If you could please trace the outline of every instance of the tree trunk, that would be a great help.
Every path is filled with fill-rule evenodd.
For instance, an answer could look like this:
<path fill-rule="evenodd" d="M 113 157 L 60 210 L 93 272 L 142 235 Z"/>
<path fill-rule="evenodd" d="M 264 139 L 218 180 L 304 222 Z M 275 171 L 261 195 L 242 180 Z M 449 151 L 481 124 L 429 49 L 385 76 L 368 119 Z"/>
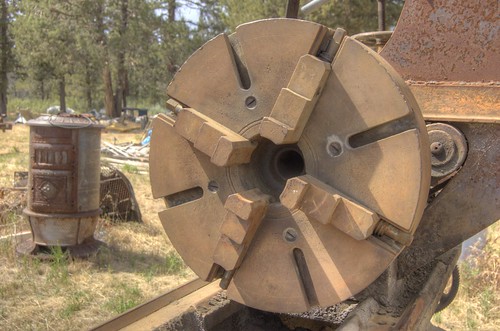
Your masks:
<path fill-rule="evenodd" d="M 168 0 L 168 22 L 170 23 L 175 22 L 176 16 L 176 11 L 177 7 L 176 0 Z"/>
<path fill-rule="evenodd" d="M 128 76 L 128 72 L 125 68 L 124 72 L 123 83 L 123 107 L 126 108 L 127 106 L 127 96 L 129 96 L 129 85 Z"/>
<path fill-rule="evenodd" d="M 40 94 L 41 100 L 45 100 L 45 81 L 42 79 L 40 82 Z"/>
<path fill-rule="evenodd" d="M 106 113 L 110 118 L 114 118 L 116 117 L 115 104 L 113 92 L 111 72 L 109 67 L 109 63 L 107 61 L 104 65 L 103 71 L 104 93 L 104 97 Z"/>
<path fill-rule="evenodd" d="M 85 77 L 85 90 L 86 88 L 85 95 L 87 103 L 87 111 L 89 111 L 91 110 L 93 105 L 92 92 L 92 75 L 89 67 L 88 65 L 86 70 Z"/>
<path fill-rule="evenodd" d="M 9 23 L 8 10 L 8 5 L 7 0 L 2 0 L 0 4 L 0 49 L 1 47 L 0 54 L 1 57 L 0 62 L 0 114 L 7 115 L 7 101 L 8 79 L 8 67 L 10 51 L 10 48 L 8 36 L 8 27 Z"/>
<path fill-rule="evenodd" d="M 65 113 L 67 109 L 66 104 L 66 100 L 65 81 L 65 77 L 63 74 L 59 80 L 59 89 L 60 107 L 60 111 L 61 113 Z"/>
<path fill-rule="evenodd" d="M 111 118 L 116 118 L 115 105 L 113 91 L 112 79 L 109 58 L 109 53 L 108 48 L 107 37 L 105 31 L 104 16 L 103 18 L 104 6 L 103 1 L 96 1 L 96 10 L 95 15 L 96 29 L 98 33 L 98 36 L 96 41 L 98 45 L 102 47 L 102 61 L 103 65 L 102 70 L 102 75 L 104 98 L 104 104 L 107 116 Z"/>
<path fill-rule="evenodd" d="M 126 106 L 126 95 L 127 75 L 127 71 L 125 67 L 126 47 L 127 47 L 126 36 L 128 25 L 128 0 L 121 0 L 121 22 L 119 31 L 120 39 L 120 47 L 117 54 L 117 78 L 118 80 L 115 93 L 115 107 L 117 115 L 120 116 L 122 112 L 122 108 Z"/>

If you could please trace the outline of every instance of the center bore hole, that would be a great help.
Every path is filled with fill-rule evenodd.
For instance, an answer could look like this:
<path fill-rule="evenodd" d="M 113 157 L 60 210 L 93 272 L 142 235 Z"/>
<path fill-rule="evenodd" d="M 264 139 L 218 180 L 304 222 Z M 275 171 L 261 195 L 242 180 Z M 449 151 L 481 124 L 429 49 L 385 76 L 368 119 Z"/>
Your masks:
<path fill-rule="evenodd" d="M 286 148 L 278 151 L 275 157 L 274 163 L 276 175 L 284 182 L 290 178 L 298 176 L 304 174 L 305 166 L 304 160 L 301 154 L 298 150 L 290 148 Z"/>
<path fill-rule="evenodd" d="M 278 201 L 288 179 L 306 174 L 306 163 L 303 155 L 300 149 L 296 144 L 278 145 L 267 139 L 261 138 L 258 142 L 257 148 L 253 153 L 250 163 L 241 167 L 242 175 L 237 179 L 242 181 L 242 184 L 250 188 L 258 187 L 263 192 L 272 196 Z M 244 174 L 245 170 L 250 170 L 252 174 Z"/>

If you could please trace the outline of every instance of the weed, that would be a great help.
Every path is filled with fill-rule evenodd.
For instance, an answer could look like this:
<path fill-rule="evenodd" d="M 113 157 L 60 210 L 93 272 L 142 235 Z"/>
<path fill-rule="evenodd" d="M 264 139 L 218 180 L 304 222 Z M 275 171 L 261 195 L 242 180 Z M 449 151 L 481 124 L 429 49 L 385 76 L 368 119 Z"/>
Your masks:
<path fill-rule="evenodd" d="M 459 263 L 461 272 L 461 280 L 460 289 L 456 298 L 449 307 L 433 317 L 433 322 L 444 329 L 459 330 L 469 329 L 488 330 L 494 330 L 498 329 L 500 318 L 500 312 L 498 308 L 500 305 L 499 287 L 500 279 L 500 221 L 488 228 L 487 245 L 481 250 L 478 249 L 465 260 Z"/>
<path fill-rule="evenodd" d="M 95 264 L 101 269 L 105 269 L 109 268 L 110 262 L 111 261 L 113 257 L 113 253 L 108 246 L 102 246 L 96 255 L 95 260 Z"/>
<path fill-rule="evenodd" d="M 6 258 L 9 262 L 13 262 L 15 259 L 15 253 L 13 247 L 13 241 L 12 237 L 11 237 L 0 240 L 0 255 Z"/>
<path fill-rule="evenodd" d="M 130 286 L 121 282 L 117 287 L 118 294 L 107 301 L 106 306 L 107 308 L 112 311 L 119 314 L 124 312 L 136 306 L 141 302 L 142 296 L 140 289 L 136 286 Z"/>
<path fill-rule="evenodd" d="M 33 117 L 37 117 L 39 114 L 44 113 L 47 108 L 55 104 L 58 104 L 58 101 L 56 99 L 52 100 L 43 100 L 27 98 L 18 98 L 14 97 L 9 99 L 9 112 L 14 115 L 17 111 L 30 112 Z"/>
<path fill-rule="evenodd" d="M 442 314 L 443 313 L 439 312 L 435 314 L 433 318 L 434 318 L 434 322 L 438 323 L 439 324 L 443 322 Z"/>
<path fill-rule="evenodd" d="M 157 268 L 153 267 L 149 267 L 143 274 L 144 278 L 145 278 L 146 282 L 150 283 L 153 279 L 153 278 L 157 273 Z"/>
<path fill-rule="evenodd" d="M 484 315 L 487 315 L 494 306 L 494 300 L 495 300 L 493 291 L 488 287 L 483 291 L 479 294 L 479 301 L 481 310 Z"/>
<path fill-rule="evenodd" d="M 151 106 L 150 105 L 149 112 L 150 116 L 153 115 L 160 113 L 166 113 L 168 110 L 166 108 L 159 104 L 155 104 Z"/>
<path fill-rule="evenodd" d="M 87 292 L 83 291 L 77 291 L 69 294 L 69 297 L 66 298 L 64 307 L 60 312 L 60 316 L 63 318 L 68 318 L 74 314 L 74 313 L 79 311 L 83 309 L 85 305 L 89 302 L 91 297 Z"/>
<path fill-rule="evenodd" d="M 185 270 L 186 266 L 183 261 L 178 254 L 174 251 L 170 251 L 166 256 L 165 263 L 166 273 L 169 274 L 173 275 L 181 273 L 181 271 Z"/>
<path fill-rule="evenodd" d="M 474 309 L 470 308 L 472 307 L 467 307 L 467 311 L 466 326 L 468 329 L 476 329 L 478 324 L 475 318 Z"/>
<path fill-rule="evenodd" d="M 122 168 L 124 172 L 126 172 L 132 174 L 138 174 L 139 172 L 139 168 L 136 166 L 128 164 L 124 164 Z"/>
<path fill-rule="evenodd" d="M 67 283 L 69 275 L 68 266 L 68 253 L 64 251 L 60 246 L 54 246 L 50 248 L 51 256 L 50 271 L 47 279 L 60 283 Z"/>

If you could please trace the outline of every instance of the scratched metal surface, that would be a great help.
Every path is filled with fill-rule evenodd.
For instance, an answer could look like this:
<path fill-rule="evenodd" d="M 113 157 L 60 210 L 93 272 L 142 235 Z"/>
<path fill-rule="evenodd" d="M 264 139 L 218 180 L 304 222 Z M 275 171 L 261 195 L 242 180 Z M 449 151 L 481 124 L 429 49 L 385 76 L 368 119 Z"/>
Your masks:
<path fill-rule="evenodd" d="M 482 81 L 500 81 L 500 5 L 498 0 L 407 0 L 399 21 L 392 37 L 383 50 L 381 54 L 406 80 L 425 81 L 465 81 L 469 82 Z"/>

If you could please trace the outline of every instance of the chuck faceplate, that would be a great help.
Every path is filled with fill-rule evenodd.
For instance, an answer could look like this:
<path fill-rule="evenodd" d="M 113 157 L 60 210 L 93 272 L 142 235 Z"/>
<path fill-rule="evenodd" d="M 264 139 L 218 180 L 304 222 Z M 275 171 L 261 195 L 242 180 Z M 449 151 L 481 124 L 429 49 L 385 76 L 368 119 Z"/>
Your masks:
<path fill-rule="evenodd" d="M 228 288 L 228 297 L 251 307 L 273 312 L 303 312 L 314 306 L 328 306 L 344 300 L 359 292 L 376 279 L 411 240 L 426 204 L 431 172 L 427 131 L 417 104 L 404 82 L 383 58 L 360 43 L 346 36 L 342 29 L 333 30 L 311 22 L 286 19 L 271 19 L 240 25 L 232 35 L 221 34 L 208 42 L 191 56 L 181 68 L 168 88 L 169 105 L 174 115 L 160 115 L 154 121 L 150 158 L 151 183 L 154 197 L 165 199 L 166 209 L 160 213 L 162 223 L 173 245 L 193 271 L 206 280 L 222 277 L 221 285 Z"/>

